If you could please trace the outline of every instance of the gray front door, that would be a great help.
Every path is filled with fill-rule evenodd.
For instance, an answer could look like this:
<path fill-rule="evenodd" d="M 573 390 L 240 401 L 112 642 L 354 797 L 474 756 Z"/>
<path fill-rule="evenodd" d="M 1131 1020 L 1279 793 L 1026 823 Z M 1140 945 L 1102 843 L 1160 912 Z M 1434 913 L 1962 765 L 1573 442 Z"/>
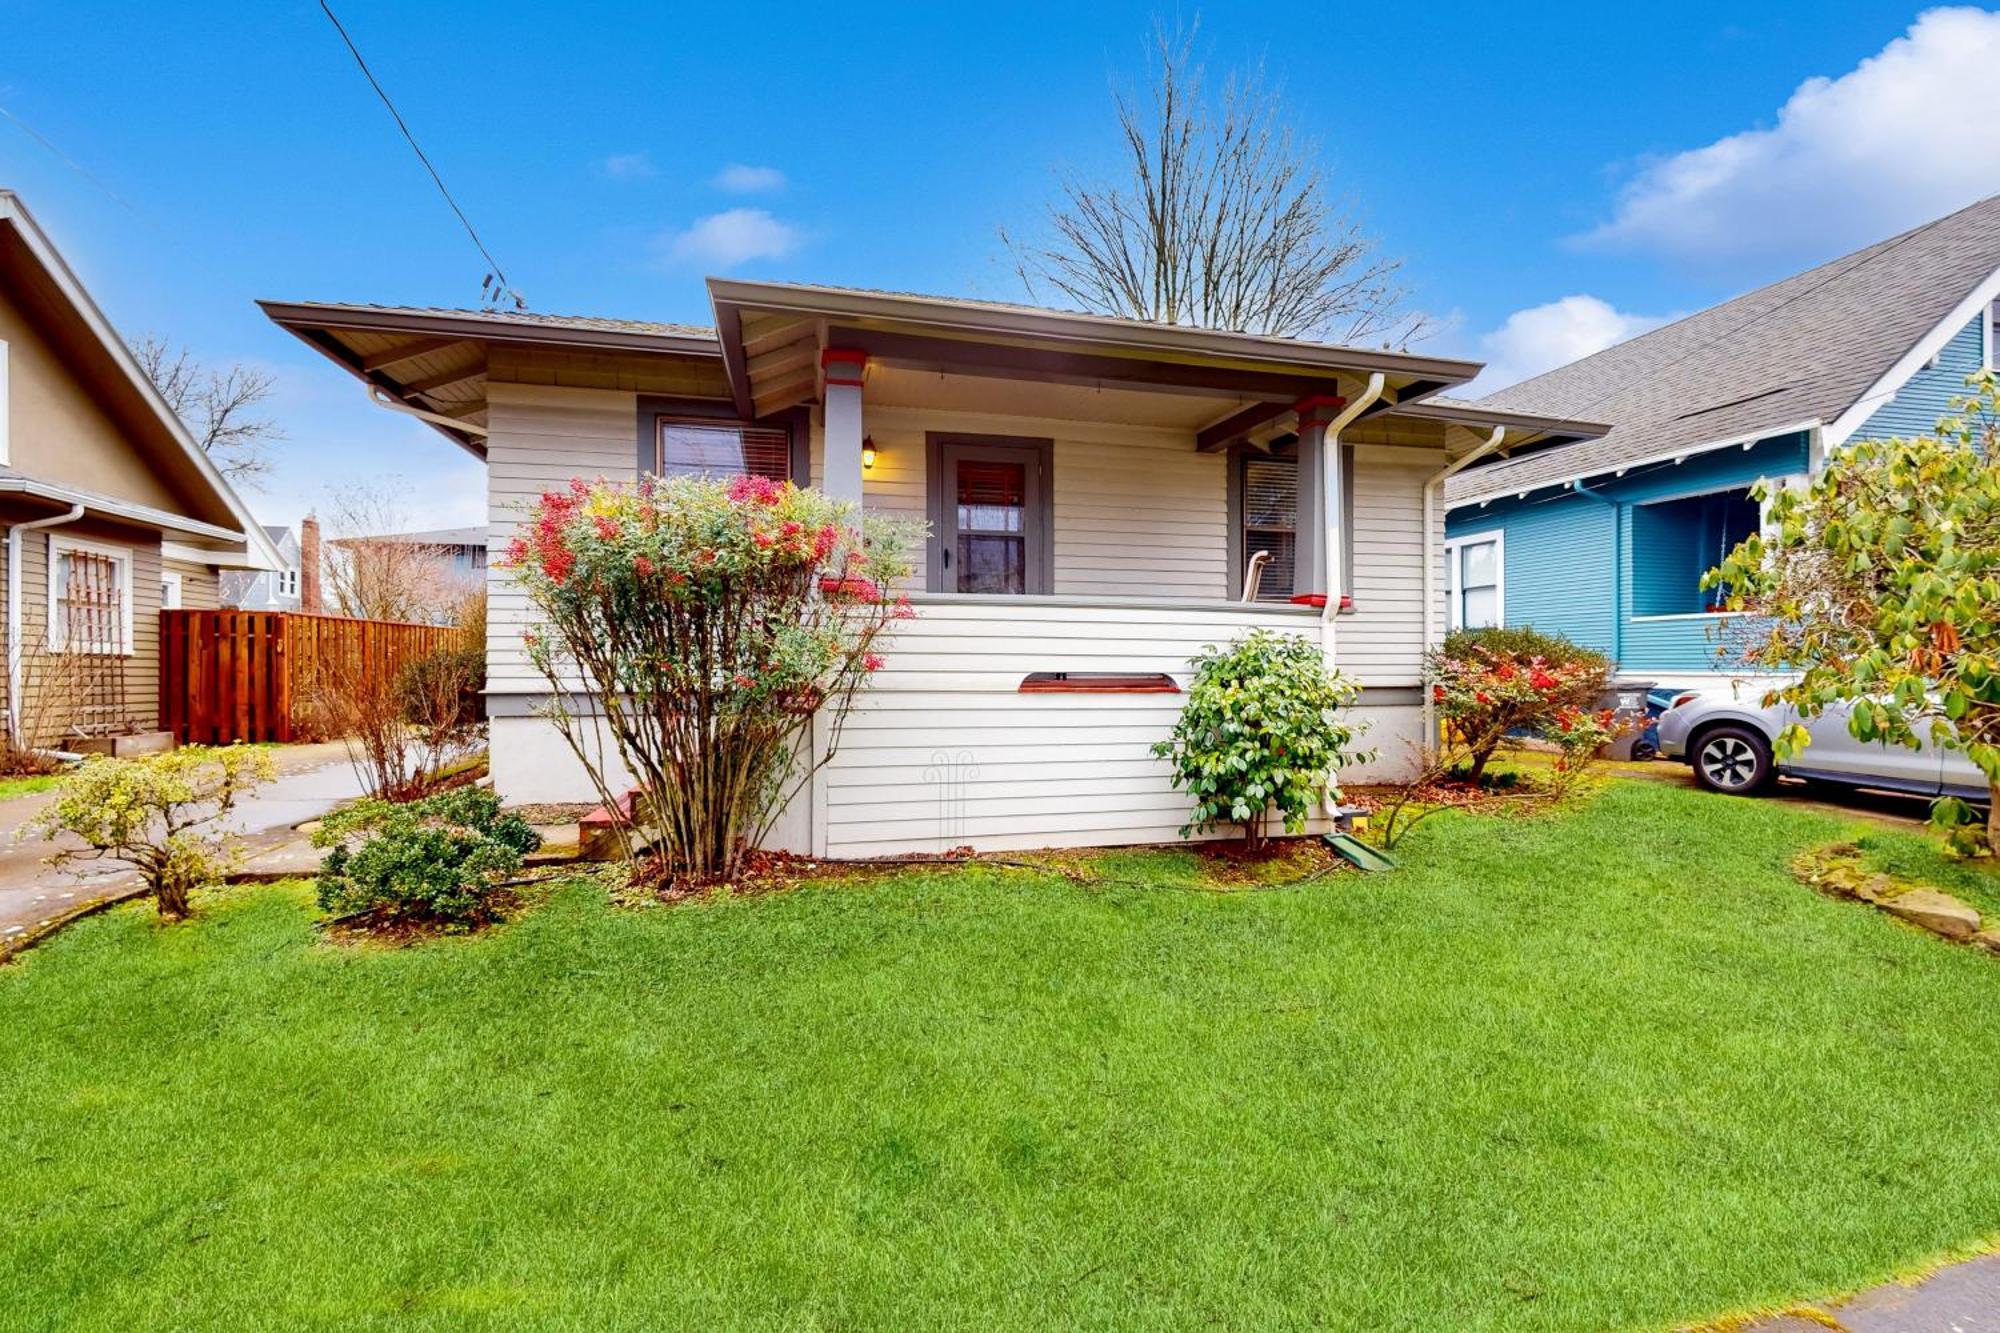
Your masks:
<path fill-rule="evenodd" d="M 973 437 L 941 440 L 936 454 L 937 474 L 931 481 L 932 536 L 930 586 L 937 591 L 995 595 L 1048 593 L 1048 538 L 1046 512 L 1048 450 L 1036 444 L 983 442 Z"/>

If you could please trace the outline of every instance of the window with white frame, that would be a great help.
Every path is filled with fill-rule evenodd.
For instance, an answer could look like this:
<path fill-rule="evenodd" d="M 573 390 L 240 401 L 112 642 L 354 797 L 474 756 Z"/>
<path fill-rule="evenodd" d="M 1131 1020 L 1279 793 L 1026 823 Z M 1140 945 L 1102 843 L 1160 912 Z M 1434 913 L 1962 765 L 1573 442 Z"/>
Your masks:
<path fill-rule="evenodd" d="M 1453 630 L 1496 627 L 1504 624 L 1504 534 L 1496 530 L 1449 539 L 1445 544 L 1448 626 Z"/>
<path fill-rule="evenodd" d="M 277 596 L 281 598 L 289 598 L 298 596 L 300 583 L 300 571 L 296 569 L 284 569 L 276 572 L 276 582 Z"/>
<path fill-rule="evenodd" d="M 133 640 L 133 570 L 131 549 L 49 534 L 48 639 L 51 650 L 117 654 L 130 654 Z"/>
<path fill-rule="evenodd" d="M 181 573 L 163 570 L 161 577 L 161 596 L 160 605 L 162 610 L 181 609 L 183 584 Z"/>

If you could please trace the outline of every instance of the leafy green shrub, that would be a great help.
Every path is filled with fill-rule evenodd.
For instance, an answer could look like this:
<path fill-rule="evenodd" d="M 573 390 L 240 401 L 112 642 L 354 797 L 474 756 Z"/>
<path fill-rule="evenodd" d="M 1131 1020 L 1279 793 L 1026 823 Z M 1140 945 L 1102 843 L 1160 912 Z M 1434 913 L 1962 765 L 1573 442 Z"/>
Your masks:
<path fill-rule="evenodd" d="M 94 757 L 60 781 L 55 798 L 27 829 L 50 839 L 66 834 L 83 841 L 83 848 L 65 847 L 52 858 L 54 865 L 85 858 L 119 860 L 135 869 L 150 889 L 161 917 L 186 918 L 192 889 L 221 880 L 233 866 L 236 850 L 221 834 L 204 830 L 229 812 L 240 795 L 273 776 L 274 766 L 268 752 L 239 747 L 186 746 L 167 752 L 124 759 Z"/>
<path fill-rule="evenodd" d="M 496 883 L 520 869 L 522 856 L 540 847 L 541 839 L 519 815 L 502 814 L 498 798 L 488 790 L 466 787 L 404 804 L 368 799 L 327 818 L 313 836 L 314 845 L 330 848 L 317 885 L 321 909 L 338 914 L 373 913 L 387 919 L 465 924 L 489 919 Z"/>
<path fill-rule="evenodd" d="M 1594 706 L 1609 684 L 1612 669 L 1608 658 L 1563 638 L 1520 627 L 1455 632 L 1427 656 L 1426 672 L 1433 699 L 1455 745 L 1464 747 L 1471 781 L 1479 782 L 1495 749 L 1508 733 L 1519 730 L 1547 736 L 1559 720 Z"/>
<path fill-rule="evenodd" d="M 1338 714 L 1356 698 L 1358 687 L 1327 668 L 1320 646 L 1304 637 L 1258 629 L 1224 649 L 1208 646 L 1194 662 L 1196 673 L 1171 739 L 1154 744 L 1153 754 L 1172 762 L 1174 787 L 1187 789 L 1197 804 L 1181 836 L 1231 822 L 1241 825 L 1247 847 L 1260 846 L 1267 811 L 1276 807 L 1289 833 L 1302 832 L 1315 800 L 1334 782 L 1337 768 L 1370 757 L 1352 749 L 1362 729 L 1343 722 Z"/>

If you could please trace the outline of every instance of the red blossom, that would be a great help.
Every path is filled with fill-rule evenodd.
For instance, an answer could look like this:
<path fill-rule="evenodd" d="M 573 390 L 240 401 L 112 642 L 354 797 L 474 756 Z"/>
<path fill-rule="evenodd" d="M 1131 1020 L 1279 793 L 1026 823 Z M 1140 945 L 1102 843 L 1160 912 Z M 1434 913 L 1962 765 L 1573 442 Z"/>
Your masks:
<path fill-rule="evenodd" d="M 634 558 L 633 565 L 635 573 L 642 578 L 652 576 L 655 571 L 655 564 L 645 555 L 640 555 Z"/>
<path fill-rule="evenodd" d="M 879 655 L 871 652 L 864 655 L 861 663 L 865 671 L 872 672 L 880 670 L 884 664 L 884 659 Z"/>
<path fill-rule="evenodd" d="M 761 549 L 768 549 L 776 544 L 777 539 L 767 532 L 757 531 L 752 534 L 752 541 Z"/>
<path fill-rule="evenodd" d="M 728 497 L 732 503 L 740 504 L 749 503 L 771 506 L 778 504 L 784 496 L 784 485 L 767 477 L 747 474 L 733 479 L 728 489 Z"/>

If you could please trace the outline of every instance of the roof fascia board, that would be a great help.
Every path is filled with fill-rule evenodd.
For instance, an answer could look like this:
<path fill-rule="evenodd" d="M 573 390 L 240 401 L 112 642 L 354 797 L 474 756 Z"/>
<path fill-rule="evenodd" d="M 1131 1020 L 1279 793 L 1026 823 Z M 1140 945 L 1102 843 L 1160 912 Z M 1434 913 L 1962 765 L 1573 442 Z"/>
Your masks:
<path fill-rule="evenodd" d="M 1437 420 L 1471 426 L 1503 425 L 1530 429 L 1577 439 L 1598 438 L 1610 431 L 1610 424 L 1497 409 L 1491 409 L 1430 401 L 1416 401 L 1393 408 L 1385 415 L 1399 415 Z"/>
<path fill-rule="evenodd" d="M 298 334 L 300 326 L 357 331 L 427 333 L 467 340 L 615 349 L 719 358 L 723 350 L 718 337 L 571 328 L 534 322 L 405 311 L 388 311 L 339 303 L 257 301 L 268 318 Z"/>
<path fill-rule="evenodd" d="M 203 480 L 244 528 L 240 533 L 190 520 L 178 520 L 194 526 L 184 529 L 246 542 L 254 552 L 270 561 L 270 568 L 281 568 L 282 560 L 242 500 L 165 401 L 115 329 L 17 196 L 0 190 L 0 221 L 11 223 L 29 251 L 113 363 L 119 369 Z M 136 508 L 157 514 L 143 505 Z"/>
<path fill-rule="evenodd" d="M 1481 363 L 1339 347 L 1254 335 L 1163 325 L 1074 312 L 1017 310 L 980 305 L 963 305 L 937 298 L 837 291 L 824 288 L 709 278 L 712 303 L 798 314 L 851 319 L 875 318 L 956 330 L 963 336 L 984 337 L 1002 334 L 1084 343 L 1145 354 L 1167 353 L 1237 359 L 1289 368 L 1393 373 L 1457 384 L 1468 381 L 1482 368 Z"/>
<path fill-rule="evenodd" d="M 0 477 L 0 493 L 23 494 L 66 504 L 79 504 L 92 511 L 147 526 L 220 541 L 250 543 L 247 534 L 175 515 L 158 509 L 26 477 Z"/>
<path fill-rule="evenodd" d="M 1485 504 L 1499 498 L 1529 494 L 1545 489 L 1566 487 L 1589 478 L 1626 472 L 1663 463 L 1678 463 L 1688 458 L 1733 447 L 1747 448 L 1764 440 L 1795 433 L 1820 431 L 1823 425 L 1817 420 L 1809 420 L 1754 431 L 1700 444 L 1686 446 L 1654 455 L 1590 468 L 1573 474 L 1538 481 L 1526 486 L 1512 485 L 1500 486 L 1446 503 L 1447 510 Z"/>
<path fill-rule="evenodd" d="M 1928 331 L 1824 430 L 1824 446 L 1829 449 L 1840 447 L 1921 368 L 1937 355 L 1966 325 L 2000 297 L 2000 267 L 1972 289 L 1946 316 Z"/>

